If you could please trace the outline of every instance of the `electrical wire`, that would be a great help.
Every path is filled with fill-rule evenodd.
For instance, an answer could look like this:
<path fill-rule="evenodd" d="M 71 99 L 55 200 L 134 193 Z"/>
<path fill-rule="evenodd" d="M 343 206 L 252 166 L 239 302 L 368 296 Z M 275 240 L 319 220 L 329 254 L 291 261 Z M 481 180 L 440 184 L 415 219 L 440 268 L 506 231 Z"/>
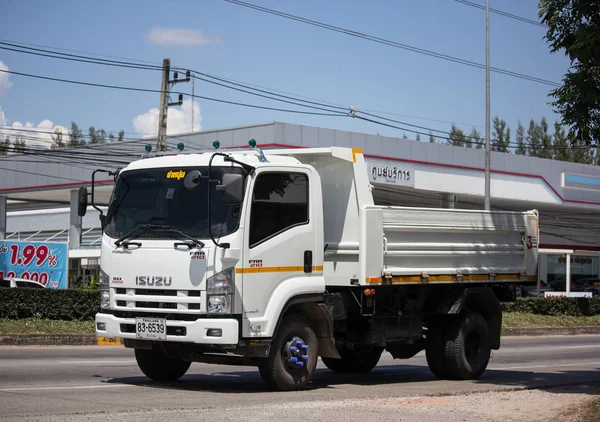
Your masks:
<path fill-rule="evenodd" d="M 313 20 L 290 14 L 238 0 L 224 0 L 225 2 L 252 9 L 265 13 L 317 27 L 378 43 L 405 50 L 472 67 L 482 69 L 486 69 L 486 65 L 457 57 L 435 52 L 431 50 L 424 49 L 371 35 Z M 556 87 L 563 86 L 556 82 L 500 68 L 490 67 L 491 71 L 497 73 L 513 77 Z"/>
<path fill-rule="evenodd" d="M 506 12 L 493 8 L 489 8 L 490 12 L 509 18 L 548 29 L 549 27 L 546 25 L 534 20 L 526 18 Z M 477 3 L 471 1 L 465 0 L 453 0 L 456 2 L 469 6 L 483 10 L 486 10 L 486 7 Z"/>

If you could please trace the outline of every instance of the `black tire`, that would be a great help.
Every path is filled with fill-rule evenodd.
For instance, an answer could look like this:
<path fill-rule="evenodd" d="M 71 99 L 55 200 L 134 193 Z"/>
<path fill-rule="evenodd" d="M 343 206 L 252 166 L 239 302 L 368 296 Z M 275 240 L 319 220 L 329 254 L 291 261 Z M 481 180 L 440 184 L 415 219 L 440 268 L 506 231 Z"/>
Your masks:
<path fill-rule="evenodd" d="M 471 380 L 478 379 L 486 369 L 489 362 L 491 351 L 489 335 L 487 323 L 481 314 L 472 312 L 461 315 L 457 323 L 447 327 L 445 338 L 445 345 L 446 367 L 449 374 L 453 379 L 464 380 Z"/>
<path fill-rule="evenodd" d="M 154 381 L 161 382 L 167 382 L 176 381 L 184 375 L 190 367 L 191 363 L 178 358 L 172 357 L 168 355 L 158 346 L 154 345 L 152 349 L 135 349 L 135 356 L 140 370 L 149 378 Z"/>
<path fill-rule="evenodd" d="M 307 319 L 301 316 L 293 315 L 284 318 L 271 345 L 269 357 L 259 363 L 259 373 L 269 388 L 282 391 L 293 390 L 299 390 L 307 387 L 315 372 L 318 355 L 318 340 Z M 288 360 L 290 344 L 299 339 L 308 346 L 307 360 L 297 359 L 304 362 L 301 367 L 294 367 L 293 363 Z"/>
<path fill-rule="evenodd" d="M 426 341 L 426 357 L 427 363 L 432 373 L 437 377 L 441 379 L 446 379 L 450 376 L 446 362 L 445 349 L 445 326 L 450 322 L 439 319 L 435 319 L 429 324 Z"/>
<path fill-rule="evenodd" d="M 338 351 L 342 359 L 329 358 L 323 357 L 321 358 L 326 367 L 333 371 L 345 373 L 367 373 L 377 366 L 384 348 L 381 347 L 364 346 L 351 349 L 344 348 Z"/>

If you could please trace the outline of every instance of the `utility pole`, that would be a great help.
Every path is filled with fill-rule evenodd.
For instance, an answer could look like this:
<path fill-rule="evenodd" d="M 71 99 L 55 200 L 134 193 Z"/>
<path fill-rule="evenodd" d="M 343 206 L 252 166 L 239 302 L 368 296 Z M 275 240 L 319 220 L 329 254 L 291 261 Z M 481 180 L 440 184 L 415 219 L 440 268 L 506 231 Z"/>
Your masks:
<path fill-rule="evenodd" d="M 163 65 L 161 87 L 160 108 L 159 112 L 158 131 L 156 150 L 159 151 L 166 151 L 167 118 L 169 106 L 181 106 L 183 101 L 183 94 L 179 92 L 178 101 L 173 103 L 169 102 L 169 96 L 171 87 L 177 83 L 190 81 L 190 71 L 186 70 L 186 79 L 178 80 L 178 73 L 174 72 L 174 80 L 169 80 L 170 72 L 170 59 L 163 59 Z"/>
<path fill-rule="evenodd" d="M 192 125 L 191 132 L 195 131 L 194 130 L 194 97 L 195 99 L 194 90 L 194 78 L 192 78 L 192 97 L 191 99 L 192 103 L 191 112 L 192 114 L 191 119 Z"/>
<path fill-rule="evenodd" d="M 484 204 L 485 210 L 490 210 L 490 191 L 491 186 L 490 175 L 491 171 L 490 167 L 490 134 L 491 130 L 490 129 L 490 49 L 489 26 L 489 0 L 486 0 L 486 133 L 485 156 L 485 195 Z"/>

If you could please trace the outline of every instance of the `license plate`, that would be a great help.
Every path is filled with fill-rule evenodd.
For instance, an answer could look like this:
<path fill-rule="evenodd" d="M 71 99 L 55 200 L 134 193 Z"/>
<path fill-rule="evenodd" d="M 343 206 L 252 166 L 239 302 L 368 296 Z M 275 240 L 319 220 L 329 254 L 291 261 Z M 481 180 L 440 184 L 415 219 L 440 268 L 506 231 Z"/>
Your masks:
<path fill-rule="evenodd" d="M 136 338 L 141 339 L 149 339 L 166 340 L 166 319 L 156 318 L 136 318 Z"/>

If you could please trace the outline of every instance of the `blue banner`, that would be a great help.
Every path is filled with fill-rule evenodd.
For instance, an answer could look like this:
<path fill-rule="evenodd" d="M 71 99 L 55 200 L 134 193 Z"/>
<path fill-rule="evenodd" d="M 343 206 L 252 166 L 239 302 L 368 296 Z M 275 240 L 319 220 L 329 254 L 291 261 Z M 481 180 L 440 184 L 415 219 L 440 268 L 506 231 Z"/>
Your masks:
<path fill-rule="evenodd" d="M 68 243 L 15 241 L 0 240 L 0 279 L 12 279 L 31 280 L 44 287 L 59 289 L 66 289 L 68 285 Z"/>

